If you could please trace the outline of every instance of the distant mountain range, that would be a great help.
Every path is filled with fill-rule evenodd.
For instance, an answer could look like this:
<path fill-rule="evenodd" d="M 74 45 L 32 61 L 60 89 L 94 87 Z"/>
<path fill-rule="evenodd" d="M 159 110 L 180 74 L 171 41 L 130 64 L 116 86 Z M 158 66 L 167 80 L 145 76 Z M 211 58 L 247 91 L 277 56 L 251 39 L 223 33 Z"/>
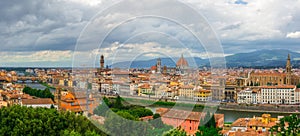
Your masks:
<path fill-rule="evenodd" d="M 294 68 L 295 67 L 299 67 L 300 65 L 300 53 L 294 52 L 287 50 L 277 49 L 273 49 L 275 50 L 260 50 L 252 52 L 246 53 L 239 53 L 225 57 L 227 67 L 246 67 L 259 68 L 280 67 L 285 67 L 288 54 L 292 55 L 291 56 L 291 62 Z M 155 65 L 157 60 L 156 59 L 152 59 L 150 60 L 137 61 L 129 62 L 130 61 L 116 63 L 112 65 L 111 66 L 111 67 L 116 68 L 128 68 L 130 65 L 130 68 L 149 68 L 154 65 Z M 201 67 L 205 66 L 209 67 L 209 60 L 196 57 L 194 58 L 186 58 L 186 59 L 189 63 L 190 66 L 196 66 Z M 175 58 L 173 61 L 171 58 L 161 58 L 162 64 L 162 66 L 175 67 L 176 63 L 179 58 Z"/>
<path fill-rule="evenodd" d="M 291 62 L 294 67 L 298 67 L 299 66 L 300 58 L 300 53 L 293 52 L 288 50 L 276 49 L 272 50 L 260 50 L 248 53 L 240 53 L 229 56 L 226 57 L 227 67 L 285 67 L 288 54 L 290 54 L 291 58 Z"/>

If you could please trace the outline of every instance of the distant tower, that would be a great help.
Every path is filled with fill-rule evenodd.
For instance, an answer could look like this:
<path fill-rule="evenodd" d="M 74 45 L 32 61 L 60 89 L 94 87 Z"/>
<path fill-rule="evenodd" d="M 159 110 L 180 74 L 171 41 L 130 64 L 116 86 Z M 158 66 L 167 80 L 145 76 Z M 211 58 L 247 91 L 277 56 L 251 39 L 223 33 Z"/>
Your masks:
<path fill-rule="evenodd" d="M 168 66 L 164 65 L 163 70 L 163 74 L 167 74 L 167 67 Z"/>
<path fill-rule="evenodd" d="M 286 83 L 287 85 L 291 85 L 291 65 L 290 54 L 288 54 L 288 56 L 286 66 Z"/>
<path fill-rule="evenodd" d="M 104 69 L 104 57 L 105 56 L 101 55 L 100 64 L 100 69 Z"/>
<path fill-rule="evenodd" d="M 156 68 L 158 69 L 156 69 L 157 73 L 161 73 L 161 59 L 159 57 L 157 60 Z"/>

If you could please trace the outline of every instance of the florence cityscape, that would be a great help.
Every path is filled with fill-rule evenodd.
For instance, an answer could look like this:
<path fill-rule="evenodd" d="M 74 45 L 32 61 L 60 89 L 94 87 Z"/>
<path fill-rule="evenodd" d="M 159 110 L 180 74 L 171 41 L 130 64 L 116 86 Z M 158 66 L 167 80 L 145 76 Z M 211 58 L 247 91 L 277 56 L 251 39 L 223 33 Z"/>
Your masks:
<path fill-rule="evenodd" d="M 159 0 L 150 1 L 144 0 L 80 0 L 18 1 L 2 1 L 0 12 L 0 40 L 0 135 L 27 135 L 100 136 L 104 135 L 155 136 L 300 136 L 300 14 L 300 0 L 279 1 L 279 0 L 254 1 L 242 0 L 203 1 Z"/>

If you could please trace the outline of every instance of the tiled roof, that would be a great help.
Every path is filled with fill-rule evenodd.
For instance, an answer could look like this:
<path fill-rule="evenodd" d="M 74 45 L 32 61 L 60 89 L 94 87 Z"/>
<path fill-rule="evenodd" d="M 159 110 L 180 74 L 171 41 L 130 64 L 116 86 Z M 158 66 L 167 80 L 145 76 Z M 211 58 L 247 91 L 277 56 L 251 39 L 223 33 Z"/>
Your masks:
<path fill-rule="evenodd" d="M 38 99 L 22 99 L 22 103 L 23 105 L 27 105 L 42 104 L 54 104 L 54 103 L 51 98 L 40 98 Z"/>
<path fill-rule="evenodd" d="M 180 86 L 181 89 L 194 89 L 194 87 L 189 85 L 183 85 L 185 86 Z"/>
<path fill-rule="evenodd" d="M 286 76 L 286 74 L 284 73 L 279 73 L 275 72 L 277 73 L 273 72 L 275 73 L 265 72 L 261 72 L 263 73 L 252 73 L 251 76 Z"/>
<path fill-rule="evenodd" d="M 162 117 L 171 118 L 184 119 L 200 121 L 200 117 L 203 116 L 201 112 L 194 112 L 182 110 L 169 109 L 161 108 L 159 110 L 158 108 L 156 112 L 161 114 Z"/>
<path fill-rule="evenodd" d="M 237 131 L 229 134 L 229 136 L 264 136 L 268 135 L 268 134 L 267 130 L 266 132 L 251 130 L 250 129 L 243 132 L 244 131 Z"/>
<path fill-rule="evenodd" d="M 268 123 L 263 123 L 261 118 L 240 118 L 238 119 L 234 122 L 233 122 L 231 126 L 234 127 L 241 127 L 252 126 L 256 126 L 265 127 L 269 128 L 277 124 L 276 123 L 275 121 L 272 121 Z"/>
<path fill-rule="evenodd" d="M 150 89 L 151 88 L 149 84 L 144 84 L 140 86 L 139 87 L 139 88 Z"/>

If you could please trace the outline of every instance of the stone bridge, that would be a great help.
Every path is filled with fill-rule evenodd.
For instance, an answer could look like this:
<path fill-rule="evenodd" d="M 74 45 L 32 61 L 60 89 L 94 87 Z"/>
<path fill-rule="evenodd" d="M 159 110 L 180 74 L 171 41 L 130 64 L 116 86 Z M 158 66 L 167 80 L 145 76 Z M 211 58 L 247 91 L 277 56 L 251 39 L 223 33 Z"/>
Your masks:
<path fill-rule="evenodd" d="M 17 81 L 20 82 L 20 81 L 23 82 L 29 81 L 34 82 L 36 82 L 40 79 L 37 77 L 31 77 L 23 76 L 19 76 L 18 78 L 17 76 Z"/>

